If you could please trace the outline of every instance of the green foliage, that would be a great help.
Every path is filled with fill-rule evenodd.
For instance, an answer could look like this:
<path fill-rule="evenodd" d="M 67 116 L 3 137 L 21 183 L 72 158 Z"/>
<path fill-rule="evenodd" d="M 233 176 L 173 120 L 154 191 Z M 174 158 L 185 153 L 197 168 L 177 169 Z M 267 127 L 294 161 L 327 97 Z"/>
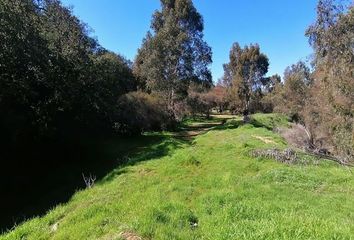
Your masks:
<path fill-rule="evenodd" d="M 168 107 L 176 114 L 175 104 L 186 96 L 190 82 L 196 82 L 207 86 L 211 86 L 211 74 L 208 67 L 211 62 L 211 49 L 203 39 L 203 21 L 201 16 L 197 11 L 190 0 L 175 0 L 173 1 L 161 1 L 162 9 L 153 15 L 151 26 L 153 33 L 149 32 L 143 42 L 142 46 L 139 50 L 134 65 L 134 71 L 138 77 L 141 85 L 149 91 L 158 92 L 167 100 Z"/>
<path fill-rule="evenodd" d="M 281 77 L 277 74 L 274 75 L 268 78 L 264 78 L 262 79 L 262 83 L 264 91 L 264 93 L 272 93 L 276 88 L 280 83 L 281 85 Z"/>
<path fill-rule="evenodd" d="M 226 105 L 234 112 L 242 112 L 248 121 L 245 125 L 238 117 L 193 140 L 177 140 L 172 133 L 145 133 L 161 140 L 148 143 L 142 147 L 138 138 L 132 143 L 115 142 L 101 147 L 109 150 L 103 154 L 114 160 L 129 151 L 125 148 L 139 145 L 140 150 L 129 154 L 117 162 L 126 166 L 117 167 L 92 188 L 76 193 L 70 201 L 48 212 L 45 216 L 32 219 L 0 237 L 2 239 L 113 239 L 124 237 L 121 233 L 133 232 L 147 239 L 340 239 L 353 237 L 353 173 L 334 164 L 304 160 L 303 164 L 286 166 L 265 158 L 253 159 L 249 153 L 257 149 L 284 148 L 288 146 L 282 138 L 271 130 L 288 126 L 288 118 L 277 114 L 256 114 L 248 120 L 248 114 L 259 110 L 271 111 L 275 102 L 275 110 L 283 112 L 304 123 L 315 146 L 328 148 L 346 162 L 352 161 L 354 154 L 354 70 L 353 66 L 354 10 L 352 5 L 346 8 L 337 4 L 335 0 L 319 0 L 317 21 L 306 32 L 315 51 L 313 74 L 302 61 L 286 69 L 282 85 L 279 76 L 265 77 L 270 62 L 257 44 L 241 48 L 238 43 L 233 44 L 230 54 L 230 62 L 224 65 L 225 73 L 218 87 L 212 88 L 210 68 L 212 50 L 203 39 L 203 19 L 190 0 L 161 0 L 161 9 L 152 16 L 151 28 L 139 49 L 134 65 L 119 55 L 104 49 L 89 34 L 88 27 L 58 0 L 0 0 L 0 140 L 2 161 L 16 167 L 2 169 L 1 175 L 20 166 L 23 173 L 28 167 L 55 166 L 54 158 L 44 160 L 36 143 L 52 143 L 62 150 L 67 146 L 86 137 L 117 133 L 130 135 L 173 128 L 178 120 L 184 116 L 184 103 L 188 104 L 192 114 L 203 113 L 208 117 L 213 107 L 223 112 Z M 194 127 L 207 122 L 203 118 L 185 119 L 181 128 Z M 31 172 L 20 177 L 33 177 Z M 220 120 L 209 119 L 208 123 L 214 123 Z M 23 156 L 18 163 L 15 156 Z M 195 85 L 198 90 L 188 91 Z M 60 142 L 67 144 L 62 149 Z"/>
<path fill-rule="evenodd" d="M 26 132 L 37 131 L 32 128 L 39 128 L 44 127 L 45 123 L 43 123 L 47 117 L 42 110 L 43 103 L 47 102 L 46 95 L 49 90 L 44 80 L 49 68 L 48 57 L 51 54 L 46 45 L 46 40 L 41 36 L 40 31 L 37 27 L 40 23 L 40 19 L 36 13 L 36 6 L 30 1 L 18 1 L 0 0 L 0 16 L 1 20 L 0 35 L 1 48 L 0 54 L 0 128 L 2 133 L 1 139 L 4 142 L 14 142 L 19 140 Z"/>
<path fill-rule="evenodd" d="M 311 75 L 310 70 L 305 63 L 301 61 L 291 66 L 286 68 L 284 75 L 284 84 L 279 86 L 275 90 L 272 95 L 272 99 L 274 104 L 275 111 L 284 113 L 290 116 L 294 121 L 300 121 L 301 112 L 305 105 L 310 93 L 309 93 L 311 85 L 313 82 Z"/>
<path fill-rule="evenodd" d="M 191 114 L 193 115 L 191 116 L 196 116 L 196 114 L 205 114 L 207 118 L 208 118 L 212 109 L 213 108 L 217 106 L 217 101 L 216 97 L 213 93 L 212 91 L 206 92 L 198 92 L 191 90 L 190 90 L 188 94 L 187 103 L 188 106 Z"/>
<path fill-rule="evenodd" d="M 240 125 L 236 128 L 225 127 L 216 129 L 198 137 L 190 144 L 167 138 L 164 142 L 149 147 L 138 154 L 130 156 L 132 160 L 149 159 L 153 161 L 142 162 L 115 170 L 92 188 L 76 193 L 68 203 L 57 207 L 42 217 L 35 218 L 17 227 L 12 231 L 2 235 L 0 239 L 120 239 L 122 233 L 129 232 L 146 239 L 295 239 L 349 239 L 353 234 L 353 201 L 352 193 L 354 189 L 353 172 L 330 162 L 321 162 L 317 165 L 285 165 L 271 160 L 250 158 L 248 152 L 259 148 L 286 147 L 281 137 L 263 127 L 255 127 L 251 124 Z M 277 115 L 265 115 L 259 114 L 253 117 L 263 125 L 272 126 L 270 118 L 277 122 Z M 269 145 L 253 136 L 265 137 L 274 141 Z M 283 117 L 279 117 L 280 125 L 285 121 Z M 161 151 L 162 144 L 164 149 L 169 147 L 168 151 Z"/>
<path fill-rule="evenodd" d="M 131 92 L 120 97 L 116 110 L 117 114 L 115 127 L 116 131 L 126 134 L 140 134 L 146 131 L 153 131 L 162 130 L 170 128 L 174 125 L 174 120 L 167 110 L 166 103 L 162 99 L 157 96 L 152 95 L 139 91 L 137 92 Z"/>
<path fill-rule="evenodd" d="M 102 50 L 93 56 L 93 65 L 95 76 L 95 78 L 90 88 L 91 101 L 94 100 L 95 112 L 99 117 L 96 122 L 95 127 L 100 126 L 100 130 L 105 130 L 112 133 L 112 129 L 117 122 L 119 115 L 117 117 L 117 99 L 124 94 L 136 90 L 136 79 L 134 76 L 130 67 L 131 63 L 119 55 L 105 50 Z M 93 119 L 90 119 L 90 123 L 92 124 Z"/>
<path fill-rule="evenodd" d="M 120 56 L 105 50 L 89 35 L 88 28 L 65 7 L 57 0 L 0 0 L 0 157 L 2 165 L 0 172 L 0 187 L 3 191 L 3 202 L 8 203 L 8 209 L 2 212 L 0 222 L 18 220 L 19 214 L 35 214 L 39 210 L 68 197 L 77 186 L 77 175 L 81 183 L 81 173 L 91 165 L 90 159 L 83 155 L 82 143 L 87 139 L 98 138 L 114 134 L 114 126 L 121 117 L 117 113 L 117 101 L 121 95 L 136 89 L 136 81 L 131 69 L 131 63 Z M 38 198 L 37 192 L 43 199 L 29 209 L 27 203 Z M 64 172 L 66 180 L 61 184 L 54 185 L 62 177 Z M 53 192 L 53 188 L 61 188 L 61 193 Z M 137 116 L 131 116 L 133 120 Z"/>
<path fill-rule="evenodd" d="M 264 127 L 268 129 L 272 130 L 278 127 L 285 127 L 289 126 L 289 118 L 283 115 L 278 114 L 274 113 L 270 113 L 272 114 L 256 114 L 252 115 L 253 124 L 256 126 Z"/>
<path fill-rule="evenodd" d="M 242 49 L 238 43 L 234 43 L 230 51 L 230 62 L 224 66 L 225 73 L 224 76 L 224 82 L 230 86 L 230 93 L 233 95 L 232 98 L 237 108 L 241 110 L 246 117 L 251 109 L 251 100 L 257 104 L 260 96 L 263 84 L 265 87 L 271 79 L 267 78 L 263 77 L 268 71 L 269 61 L 266 55 L 260 52 L 260 48 L 258 44 L 243 47 Z M 255 105 L 254 108 L 258 108 Z"/>
<path fill-rule="evenodd" d="M 86 133 L 95 133 L 112 132 L 115 103 L 120 95 L 136 89 L 136 82 L 128 62 L 120 56 L 102 49 L 94 39 L 90 37 L 86 25 L 73 15 L 70 9 L 63 6 L 59 0 L 26 1 L 14 0 L 15 1 L 1 0 L 0 5 L 1 28 L 0 33 L 1 46 L 0 57 L 0 130 L 2 131 L 1 142 L 11 145 L 16 145 L 30 141 L 43 139 L 44 137 L 55 138 L 69 138 Z"/>
<path fill-rule="evenodd" d="M 353 50 L 354 38 L 354 7 L 351 1 L 347 1 L 337 2 L 332 0 L 330 1 L 319 1 L 317 9 L 317 19 L 315 23 L 309 27 L 307 34 L 314 49 L 315 53 L 314 64 L 316 68 L 315 73 L 316 78 L 311 91 L 311 97 L 304 112 L 305 122 L 316 140 L 318 145 L 331 148 L 331 151 L 341 157 L 342 161 L 348 162 L 354 160 L 354 71 L 354 54 Z M 341 5 L 346 2 L 349 5 Z"/>
<path fill-rule="evenodd" d="M 323 149 L 337 156 L 344 162 L 348 162 L 353 161 L 354 155 L 354 76 L 354 69 L 353 65 L 354 55 L 352 47 L 354 36 L 354 7 L 348 1 L 322 0 L 318 2 L 317 11 L 317 19 L 308 29 L 306 33 L 314 50 L 313 67 L 312 74 L 304 62 L 300 62 L 286 69 L 284 76 L 284 85 L 278 85 L 273 92 L 268 97 L 267 101 L 275 103 L 274 110 L 280 112 L 288 114 L 293 120 L 298 121 L 305 125 L 308 137 L 308 144 L 307 148 L 317 151 Z"/>

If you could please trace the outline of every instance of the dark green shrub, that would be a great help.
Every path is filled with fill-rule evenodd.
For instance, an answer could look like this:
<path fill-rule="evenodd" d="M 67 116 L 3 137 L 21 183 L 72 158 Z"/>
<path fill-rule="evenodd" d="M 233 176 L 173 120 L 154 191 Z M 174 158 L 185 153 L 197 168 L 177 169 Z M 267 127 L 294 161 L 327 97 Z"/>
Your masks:
<path fill-rule="evenodd" d="M 173 127 L 175 122 L 172 116 L 173 116 L 167 109 L 166 103 L 160 98 L 156 96 L 152 95 L 139 91 L 135 92 L 131 92 L 120 97 L 118 101 L 117 114 L 115 125 L 115 130 L 120 133 L 127 134 L 139 134 L 145 131 L 151 131 L 164 130 Z"/>

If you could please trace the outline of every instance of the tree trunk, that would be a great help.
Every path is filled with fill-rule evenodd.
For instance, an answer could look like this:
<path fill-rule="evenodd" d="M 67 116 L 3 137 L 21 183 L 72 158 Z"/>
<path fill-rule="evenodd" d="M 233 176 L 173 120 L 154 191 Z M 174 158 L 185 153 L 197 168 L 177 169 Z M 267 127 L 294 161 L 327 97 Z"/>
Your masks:
<path fill-rule="evenodd" d="M 250 122 L 249 111 L 249 109 L 250 101 L 248 96 L 248 100 L 247 98 L 245 108 L 243 114 L 243 122 L 246 123 Z"/>

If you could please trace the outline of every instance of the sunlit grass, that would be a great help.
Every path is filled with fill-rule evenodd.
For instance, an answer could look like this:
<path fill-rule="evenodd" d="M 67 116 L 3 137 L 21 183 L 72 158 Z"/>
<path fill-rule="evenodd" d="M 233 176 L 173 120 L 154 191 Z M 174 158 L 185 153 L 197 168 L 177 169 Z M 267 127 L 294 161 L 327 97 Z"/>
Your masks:
<path fill-rule="evenodd" d="M 327 239 L 351 239 L 354 235 L 354 174 L 348 169 L 329 162 L 322 162 L 317 165 L 286 165 L 267 159 L 256 159 L 249 157 L 249 151 L 260 148 L 283 148 L 287 145 L 282 138 L 270 130 L 278 125 L 287 125 L 286 119 L 277 115 L 263 115 L 257 114 L 251 124 L 243 125 L 239 119 L 230 120 L 223 126 L 216 127 L 214 130 L 199 136 L 193 142 L 183 141 L 168 137 L 163 141 L 131 156 L 129 165 L 114 170 L 92 188 L 78 192 L 69 203 L 55 208 L 43 217 L 30 220 L 2 237 L 2 239 L 120 239 L 122 232 L 132 232 L 145 239 Z M 267 137 L 273 141 L 268 144 L 253 136 Z"/>

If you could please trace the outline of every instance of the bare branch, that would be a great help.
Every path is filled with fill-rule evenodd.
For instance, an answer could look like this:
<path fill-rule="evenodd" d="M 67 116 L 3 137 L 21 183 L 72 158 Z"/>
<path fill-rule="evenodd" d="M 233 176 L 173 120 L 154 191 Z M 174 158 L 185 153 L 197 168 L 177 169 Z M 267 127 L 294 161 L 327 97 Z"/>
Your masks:
<path fill-rule="evenodd" d="M 96 178 L 97 177 L 90 174 L 89 175 L 87 178 L 84 174 L 85 173 L 82 173 L 83 179 L 87 188 L 92 188 L 95 182 Z"/>

